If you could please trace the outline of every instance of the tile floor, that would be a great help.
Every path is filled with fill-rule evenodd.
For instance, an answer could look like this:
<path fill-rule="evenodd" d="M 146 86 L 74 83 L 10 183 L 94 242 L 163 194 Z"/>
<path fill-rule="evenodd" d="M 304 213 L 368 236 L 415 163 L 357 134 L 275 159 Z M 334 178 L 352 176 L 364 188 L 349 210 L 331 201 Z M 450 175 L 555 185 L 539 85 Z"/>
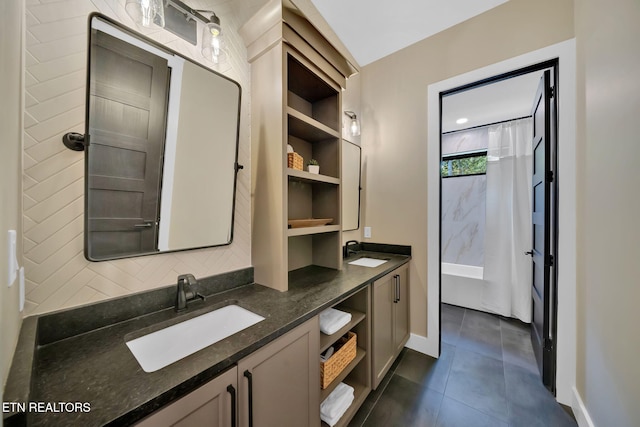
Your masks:
<path fill-rule="evenodd" d="M 372 391 L 349 425 L 353 427 L 429 426 L 446 427 L 530 427 L 561 427 L 578 425 L 567 410 L 560 406 L 541 383 L 529 337 L 529 329 L 524 324 L 477 311 L 442 304 L 442 353 L 438 360 L 409 349 L 403 351 L 376 391 Z"/>

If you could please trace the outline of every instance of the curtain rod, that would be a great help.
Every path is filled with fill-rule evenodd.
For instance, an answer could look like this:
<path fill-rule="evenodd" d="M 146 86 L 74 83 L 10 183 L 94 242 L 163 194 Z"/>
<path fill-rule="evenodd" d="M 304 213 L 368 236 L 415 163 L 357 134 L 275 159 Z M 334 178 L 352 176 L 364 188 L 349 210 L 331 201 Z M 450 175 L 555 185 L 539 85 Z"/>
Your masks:
<path fill-rule="evenodd" d="M 524 116 L 516 118 L 499 121 L 487 124 L 479 125 L 461 129 L 445 132 L 442 133 L 442 135 L 446 135 L 454 133 L 472 130 L 490 126 L 504 123 L 514 121 L 520 120 L 533 117 L 530 115 L 526 116 Z"/>

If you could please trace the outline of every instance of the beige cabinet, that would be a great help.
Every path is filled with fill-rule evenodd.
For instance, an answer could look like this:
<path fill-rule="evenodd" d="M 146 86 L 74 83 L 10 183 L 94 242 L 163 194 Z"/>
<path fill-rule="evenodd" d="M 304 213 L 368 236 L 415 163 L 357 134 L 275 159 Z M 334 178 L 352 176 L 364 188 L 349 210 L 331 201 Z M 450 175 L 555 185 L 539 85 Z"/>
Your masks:
<path fill-rule="evenodd" d="M 141 427 L 198 427 L 202 426 L 223 427 L 234 427 L 238 425 L 246 427 L 296 427 L 303 426 L 320 427 L 319 331 L 318 317 L 316 316 L 243 359 L 235 366 L 196 390 L 145 418 L 137 425 Z"/>
<path fill-rule="evenodd" d="M 319 406 L 320 402 L 319 353 L 319 328 L 317 316 L 238 362 L 238 377 L 239 393 L 238 397 L 239 425 L 243 427 L 298 427 L 303 426 L 316 427 L 320 425 Z"/>
<path fill-rule="evenodd" d="M 409 337 L 409 274 L 408 265 L 405 264 L 373 283 L 372 320 L 372 380 L 373 390 L 377 387 L 406 343 Z"/>
<path fill-rule="evenodd" d="M 352 318 L 350 323 L 331 335 L 320 334 L 320 352 L 322 353 L 346 333 L 350 331 L 356 334 L 357 344 L 357 351 L 355 357 L 320 394 L 320 402 L 324 401 L 338 384 L 342 382 L 354 388 L 354 401 L 334 427 L 344 427 L 348 424 L 366 399 L 371 390 L 371 359 L 370 355 L 371 347 L 370 333 L 371 291 L 369 285 L 336 304 L 333 308 L 351 313 Z M 328 427 L 326 423 L 322 422 L 322 427 Z"/>
<path fill-rule="evenodd" d="M 396 355 L 400 352 L 408 340 L 410 332 L 409 325 L 409 268 L 407 263 L 405 265 L 397 269 L 395 272 L 396 277 L 397 295 L 395 302 L 394 327 L 394 344 Z"/>
<path fill-rule="evenodd" d="M 342 108 L 342 91 L 346 85 L 346 79 L 354 70 L 341 54 L 310 24 L 292 2 L 269 1 L 240 31 L 247 47 L 248 60 L 252 68 L 251 118 L 252 194 L 252 261 L 254 265 L 255 281 L 281 291 L 287 291 L 290 271 L 316 266 L 340 270 L 342 266 L 341 207 L 341 132 L 344 115 Z M 304 159 L 303 171 L 290 166 L 288 162 L 288 145 Z M 320 166 L 319 174 L 308 172 L 306 165 L 310 159 L 317 160 Z M 309 219 L 325 220 L 303 225 L 300 221 Z"/>
<path fill-rule="evenodd" d="M 201 426 L 222 427 L 235 427 L 237 414 L 236 408 L 237 386 L 237 370 L 235 366 L 211 381 L 194 391 L 154 413 L 136 425 L 140 427 L 197 427 Z"/>

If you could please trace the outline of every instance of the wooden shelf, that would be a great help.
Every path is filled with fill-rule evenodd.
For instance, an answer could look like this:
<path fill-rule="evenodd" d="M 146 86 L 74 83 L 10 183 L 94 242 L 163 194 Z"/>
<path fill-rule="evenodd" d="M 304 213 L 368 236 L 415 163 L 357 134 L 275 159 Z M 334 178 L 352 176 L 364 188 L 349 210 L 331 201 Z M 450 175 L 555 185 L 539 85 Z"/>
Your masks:
<path fill-rule="evenodd" d="M 310 227 L 294 228 L 288 229 L 287 232 L 288 237 L 292 237 L 325 233 L 340 231 L 340 225 L 326 225 L 324 226 Z"/>
<path fill-rule="evenodd" d="M 343 307 L 333 307 L 341 311 L 348 312 L 353 316 L 350 322 L 335 333 L 331 335 L 327 335 L 323 333 L 320 334 L 320 353 L 322 353 L 334 343 L 343 335 L 354 327 L 362 321 L 366 316 L 364 313 L 349 308 Z"/>
<path fill-rule="evenodd" d="M 354 401 L 347 410 L 334 427 L 343 427 L 347 425 L 351 421 L 353 417 L 359 409 L 371 390 L 368 386 L 362 384 L 356 381 L 352 381 L 348 379 L 344 382 L 354 388 Z M 322 420 L 321 425 L 323 427 L 330 427 Z"/>
<path fill-rule="evenodd" d="M 322 402 L 337 386 L 341 382 L 348 376 L 355 367 L 366 355 L 366 351 L 357 346 L 357 351 L 356 356 L 353 361 L 348 364 L 345 368 L 332 382 L 325 390 L 321 390 L 321 394 L 320 401 Z"/>
<path fill-rule="evenodd" d="M 334 138 L 340 138 L 341 134 L 337 131 L 308 116 L 290 107 L 287 107 L 289 130 L 289 134 L 310 142 L 317 142 Z"/>
<path fill-rule="evenodd" d="M 313 183 L 324 183 L 338 185 L 341 179 L 325 175 L 317 174 L 313 174 L 306 171 L 302 171 L 290 168 L 287 168 L 287 173 L 290 178 L 300 181 L 308 182 Z"/>
<path fill-rule="evenodd" d="M 294 57 L 288 57 L 288 87 L 290 91 L 310 102 L 314 102 L 329 97 L 336 96 L 336 89 L 333 88 L 322 79 L 313 73 L 298 60 Z"/>

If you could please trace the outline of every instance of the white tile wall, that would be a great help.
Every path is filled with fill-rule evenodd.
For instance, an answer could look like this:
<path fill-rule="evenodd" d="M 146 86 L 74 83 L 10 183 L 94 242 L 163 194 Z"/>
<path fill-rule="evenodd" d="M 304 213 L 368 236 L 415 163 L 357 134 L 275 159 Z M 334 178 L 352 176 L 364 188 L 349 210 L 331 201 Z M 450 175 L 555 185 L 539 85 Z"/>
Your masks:
<path fill-rule="evenodd" d="M 130 27 L 136 28 L 124 10 L 124 0 L 28 0 L 26 8 L 26 44 L 24 158 L 23 193 L 24 255 L 27 290 L 26 314 L 40 313 L 172 284 L 179 274 L 192 273 L 200 277 L 246 267 L 251 265 L 250 133 L 250 70 L 243 43 L 237 32 L 248 12 L 255 9 L 254 1 L 204 0 L 186 0 L 194 8 L 215 10 L 220 17 L 226 34 L 231 61 L 223 73 L 241 84 L 243 92 L 239 160 L 246 168 L 240 172 L 237 190 L 234 241 L 230 246 L 96 263 L 86 261 L 83 256 L 84 154 L 64 149 L 60 136 L 69 131 L 84 132 L 87 30 L 88 13 L 98 11 Z M 204 63 L 198 49 L 163 29 L 145 33 L 149 37 L 199 62 Z"/>

